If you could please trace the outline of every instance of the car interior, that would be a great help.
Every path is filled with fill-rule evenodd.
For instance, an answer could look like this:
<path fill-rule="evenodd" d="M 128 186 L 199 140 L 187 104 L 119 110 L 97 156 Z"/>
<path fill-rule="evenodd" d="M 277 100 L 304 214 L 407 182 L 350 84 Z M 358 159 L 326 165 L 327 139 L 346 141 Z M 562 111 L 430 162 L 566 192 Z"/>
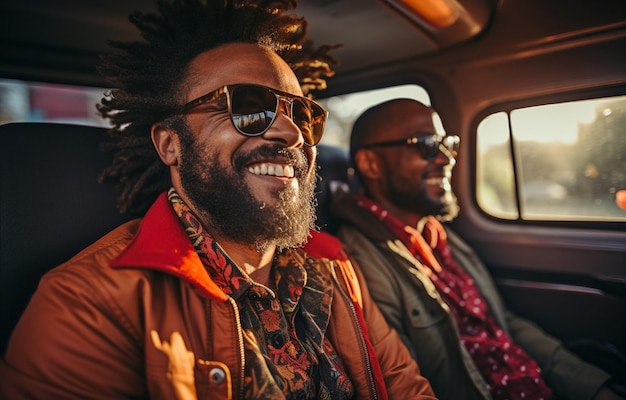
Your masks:
<path fill-rule="evenodd" d="M 342 45 L 332 53 L 340 62 L 326 89 L 313 94 L 337 118 L 318 147 L 318 227 L 333 234 L 338 228 L 328 209 L 335 191 L 360 189 L 349 162 L 347 144 L 352 122 L 365 107 L 350 112 L 347 96 L 369 92 L 376 103 L 390 95 L 380 91 L 407 85 L 419 87 L 439 114 L 448 133 L 461 136 L 461 147 L 453 177 L 453 186 L 461 208 L 460 216 L 448 224 L 472 246 L 488 268 L 509 308 L 536 323 L 582 357 L 612 373 L 616 388 L 626 394 L 626 209 L 618 203 L 626 185 L 626 3 L 622 0 L 579 2 L 564 0 L 425 0 L 421 3 L 401 0 L 300 0 L 296 12 L 309 20 L 309 34 L 317 44 Z M 24 83 L 67 85 L 104 91 L 110 87 L 95 70 L 100 54 L 109 51 L 108 41 L 140 39 L 126 17 L 134 10 L 154 10 L 155 1 L 7 0 L 0 3 L 0 337 L 0 349 L 4 352 L 8 338 L 43 273 L 58 265 L 124 221 L 137 216 L 119 214 L 115 206 L 115 187 L 98 183 L 98 175 L 110 162 L 110 156 L 99 149 L 107 126 L 74 121 L 45 119 L 42 111 L 19 114 L 10 100 L 19 94 L 33 105 L 36 91 Z M 563 138 L 568 117 L 577 137 Z M 579 107 L 588 104 L 591 115 L 583 119 Z M 91 109 L 99 99 L 89 98 Z M 578 153 L 570 149 L 580 143 Z"/>
<path fill-rule="evenodd" d="M 3 350 L 14 326 L 44 273 L 67 260 L 117 226 L 137 216 L 121 214 L 116 207 L 116 190 L 112 183 L 99 183 L 97 178 L 102 170 L 111 163 L 111 156 L 100 148 L 106 133 L 106 128 L 54 123 L 15 123 L 0 125 L 0 136 L 3 142 L 0 152 L 0 174 L 3 184 L 2 199 L 0 219 L 2 278 L 0 282 L 1 336 Z M 321 230 L 334 233 L 338 226 L 329 213 L 331 194 L 337 190 L 358 190 L 351 173 L 347 152 L 335 147 L 320 145 L 318 163 L 319 178 L 316 198 L 319 206 L 316 223 Z"/>

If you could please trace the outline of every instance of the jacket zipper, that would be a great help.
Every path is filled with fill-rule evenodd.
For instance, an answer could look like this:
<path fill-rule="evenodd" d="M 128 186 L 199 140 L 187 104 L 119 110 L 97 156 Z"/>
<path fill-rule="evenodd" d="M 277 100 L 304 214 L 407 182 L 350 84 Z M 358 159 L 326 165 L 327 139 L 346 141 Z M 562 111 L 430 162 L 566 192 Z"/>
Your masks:
<path fill-rule="evenodd" d="M 229 303 L 232 305 L 235 315 L 235 319 L 238 338 L 240 359 L 240 363 L 241 367 L 239 372 L 240 376 L 239 392 L 238 400 L 239 399 L 243 398 L 244 391 L 245 377 L 245 351 L 242 332 L 242 328 L 239 314 L 238 307 L 236 302 L 233 298 L 229 296 L 228 299 Z"/>
<path fill-rule="evenodd" d="M 356 310 L 351 298 L 347 295 L 336 278 L 336 272 L 332 273 L 340 293 L 346 299 L 351 312 L 352 318 L 351 318 L 353 325 L 358 333 L 360 347 L 367 373 L 370 390 L 372 394 L 372 400 L 378 399 L 378 394 L 374 382 L 373 374 L 371 366 L 371 361 L 368 355 L 361 327 L 356 316 Z M 330 260 L 329 261 L 334 272 L 335 270 L 334 261 Z"/>
<path fill-rule="evenodd" d="M 242 399 L 244 394 L 245 374 L 245 347 L 243 337 L 243 335 L 238 306 L 235 300 L 230 296 L 226 297 L 233 308 L 235 315 L 235 319 L 238 337 L 240 359 L 240 363 L 241 367 L 239 373 L 240 373 L 240 377 L 239 394 L 238 399 Z M 232 259 L 219 243 L 215 242 L 218 247 L 222 253 L 231 263 L 239 268 L 237 264 Z"/>

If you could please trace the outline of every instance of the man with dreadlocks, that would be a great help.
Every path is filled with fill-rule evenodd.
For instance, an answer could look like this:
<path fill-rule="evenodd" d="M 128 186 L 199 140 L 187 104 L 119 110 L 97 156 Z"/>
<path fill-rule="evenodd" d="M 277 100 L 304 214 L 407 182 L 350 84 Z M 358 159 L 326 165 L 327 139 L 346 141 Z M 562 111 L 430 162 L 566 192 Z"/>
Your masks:
<path fill-rule="evenodd" d="M 430 387 L 396 333 L 389 328 L 336 239 L 310 231 L 314 221 L 313 193 L 316 179 L 316 146 L 323 132 L 327 111 L 302 93 L 324 87 L 323 77 L 331 75 L 334 59 L 327 54 L 331 47 L 314 48 L 306 38 L 306 21 L 286 12 L 295 7 L 295 1 L 176 0 L 172 3 L 159 2 L 159 14 L 134 13 L 131 18 L 145 40 L 138 43 L 114 43 L 120 52 L 104 59 L 101 69 L 116 89 L 103 99 L 98 109 L 114 123 L 108 148 L 114 152 L 114 163 L 102 176 L 119 182 L 121 210 L 145 215 L 121 226 L 64 264 L 45 275 L 14 332 L 0 367 L 0 398 L 80 399 L 147 398 L 161 399 L 282 398 L 294 399 L 409 398 L 435 399 Z"/>

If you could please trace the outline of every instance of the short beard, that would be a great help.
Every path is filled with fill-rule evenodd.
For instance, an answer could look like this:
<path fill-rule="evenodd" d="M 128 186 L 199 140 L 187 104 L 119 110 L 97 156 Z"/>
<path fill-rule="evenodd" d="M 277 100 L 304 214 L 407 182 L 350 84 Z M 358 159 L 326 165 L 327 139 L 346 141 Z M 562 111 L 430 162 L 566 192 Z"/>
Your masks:
<path fill-rule="evenodd" d="M 426 188 L 422 186 L 416 192 L 414 187 L 410 187 L 404 182 L 397 182 L 393 181 L 389 188 L 388 196 L 393 202 L 397 206 L 407 211 L 423 216 L 427 216 L 431 215 L 443 222 L 450 221 L 458 216 L 460 209 L 457 198 L 450 186 L 451 170 L 444 167 L 444 174 L 448 180 L 447 187 L 443 195 L 439 199 L 434 200 L 429 197 Z M 422 182 L 427 179 L 424 175 Z"/>
<path fill-rule="evenodd" d="M 444 167 L 444 175 L 447 180 L 446 186 L 447 185 L 446 189 L 441 199 L 442 208 L 440 212 L 436 215 L 435 215 L 438 220 L 442 222 L 448 222 L 454 220 L 458 215 L 460 211 L 460 207 L 458 203 L 458 200 L 452 188 L 452 170 L 455 164 L 449 164 Z"/>
<path fill-rule="evenodd" d="M 445 192 L 442 198 L 442 203 L 443 207 L 439 213 L 434 216 L 441 222 L 447 222 L 451 221 L 457 217 L 460 211 L 460 206 L 459 206 L 457 198 L 451 188 Z"/>
<path fill-rule="evenodd" d="M 315 168 L 309 169 L 306 156 L 301 149 L 290 150 L 278 145 L 268 145 L 255 150 L 255 154 L 259 152 L 265 155 L 283 154 L 295 162 L 295 172 L 299 185 L 299 194 L 290 186 L 275 191 L 276 204 L 272 206 L 257 200 L 244 181 L 243 165 L 254 155 L 249 153 L 238 155 L 234 161 L 236 167 L 233 171 L 220 165 L 218 159 L 218 151 L 211 153 L 199 151 L 190 133 L 181 135 L 181 155 L 180 170 L 181 184 L 194 209 L 204 221 L 210 221 L 211 225 L 205 229 L 216 231 L 233 241 L 253 244 L 258 252 L 263 252 L 272 246 L 276 246 L 277 250 L 299 247 L 306 241 L 310 231 L 314 226 L 316 216 L 314 194 L 316 183 Z"/>

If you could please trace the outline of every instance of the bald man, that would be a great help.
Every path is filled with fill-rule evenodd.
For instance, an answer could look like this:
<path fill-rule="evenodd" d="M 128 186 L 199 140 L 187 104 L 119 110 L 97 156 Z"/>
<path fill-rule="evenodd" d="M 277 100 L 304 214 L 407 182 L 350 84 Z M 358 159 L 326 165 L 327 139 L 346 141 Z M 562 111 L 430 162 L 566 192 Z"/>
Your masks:
<path fill-rule="evenodd" d="M 357 195 L 341 194 L 333 201 L 333 213 L 343 222 L 338 233 L 363 271 L 371 293 L 390 325 L 397 330 L 440 399 L 549 399 L 553 393 L 560 399 L 585 399 L 620 398 L 604 386 L 610 377 L 606 372 L 584 362 L 564 348 L 561 343 L 532 324 L 507 311 L 488 272 L 471 248 L 440 222 L 453 220 L 459 208 L 451 187 L 451 176 L 460 143 L 458 136 L 447 135 L 436 111 L 412 99 L 395 99 L 370 108 L 360 116 L 353 127 L 350 152 L 354 167 L 363 184 L 363 191 Z"/>

